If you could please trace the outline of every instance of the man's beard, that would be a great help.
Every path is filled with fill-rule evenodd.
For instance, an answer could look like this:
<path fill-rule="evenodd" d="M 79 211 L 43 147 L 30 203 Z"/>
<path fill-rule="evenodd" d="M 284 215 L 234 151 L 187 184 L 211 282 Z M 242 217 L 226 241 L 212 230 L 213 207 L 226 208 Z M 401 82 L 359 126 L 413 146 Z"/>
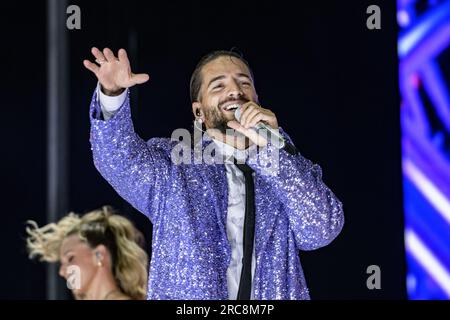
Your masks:
<path fill-rule="evenodd" d="M 231 120 L 227 120 L 221 112 L 216 109 L 212 109 L 207 112 L 207 116 L 209 119 L 211 123 L 211 128 L 213 128 L 219 130 L 222 134 L 226 134 L 226 130 L 231 128 L 226 124 Z"/>
<path fill-rule="evenodd" d="M 226 134 L 227 129 L 229 129 L 234 130 L 227 125 L 228 121 L 237 120 L 233 117 L 232 119 L 227 119 L 222 111 L 222 107 L 225 103 L 234 101 L 237 103 L 243 104 L 249 101 L 249 100 L 243 97 L 242 98 L 238 100 L 234 99 L 228 99 L 220 103 L 217 107 L 213 107 L 209 108 L 206 112 L 206 118 L 209 119 L 212 128 L 219 130 L 222 134 Z"/>

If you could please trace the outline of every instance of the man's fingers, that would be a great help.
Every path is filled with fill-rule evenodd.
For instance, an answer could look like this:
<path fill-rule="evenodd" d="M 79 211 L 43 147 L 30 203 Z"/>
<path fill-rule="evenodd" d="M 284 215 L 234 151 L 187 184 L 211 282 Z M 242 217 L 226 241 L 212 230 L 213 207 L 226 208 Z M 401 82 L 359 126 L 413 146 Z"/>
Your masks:
<path fill-rule="evenodd" d="M 251 139 L 256 137 L 258 136 L 254 130 L 248 129 L 241 125 L 238 121 L 234 120 L 232 120 L 226 123 L 231 128 L 241 133 Z"/>
<path fill-rule="evenodd" d="M 242 125 L 247 128 L 251 127 L 250 124 L 253 118 L 260 113 L 261 113 L 261 110 L 259 108 L 255 108 L 251 110 L 248 111 L 250 112 L 246 115 L 245 122 L 241 122 Z"/>
<path fill-rule="evenodd" d="M 256 114 L 253 118 L 248 120 L 247 125 L 248 123 L 248 127 L 254 127 L 260 122 L 267 122 L 268 124 L 273 126 L 273 115 L 262 112 Z"/>
<path fill-rule="evenodd" d="M 107 63 L 118 61 L 128 64 L 128 73 L 129 71 L 129 62 L 126 51 L 123 49 L 118 50 L 118 58 L 115 57 L 113 52 L 108 48 L 104 48 L 102 53 L 98 48 L 94 47 L 90 50 L 95 57 L 97 62 L 109 62 Z M 131 86 L 137 84 L 141 84 L 147 82 L 149 79 L 149 75 L 144 73 L 140 74 L 135 74 L 131 73 L 131 78 L 123 79 L 119 81 L 123 84 L 127 84 L 127 86 Z M 85 67 L 96 74 L 100 69 L 100 67 L 93 63 L 87 60 L 82 62 L 85 66 Z M 112 69 L 107 69 L 112 72 L 117 71 L 117 67 Z M 121 64 L 117 64 L 117 66 L 124 66 Z M 116 66 L 115 64 L 109 66 Z"/>
<path fill-rule="evenodd" d="M 240 123 L 243 124 L 247 123 L 247 120 L 250 114 L 256 110 L 257 110 L 257 106 L 254 104 L 247 104 L 245 107 L 245 109 L 240 109 L 242 110 L 241 113 Z"/>
<path fill-rule="evenodd" d="M 126 51 L 127 50 L 121 49 L 118 51 L 118 55 L 119 61 L 124 62 L 129 64 L 129 62 Z"/>
<path fill-rule="evenodd" d="M 227 125 L 231 128 L 245 135 L 245 134 L 247 131 L 247 129 L 242 126 L 239 122 L 235 120 L 232 120 L 228 122 L 227 121 Z"/>
<path fill-rule="evenodd" d="M 140 74 L 132 74 L 132 80 L 137 84 L 141 84 L 147 82 L 149 79 L 149 75 L 144 73 Z"/>
<path fill-rule="evenodd" d="M 99 68 L 96 64 L 93 63 L 88 60 L 84 60 L 83 63 L 86 68 L 91 71 L 95 74 L 98 72 Z"/>
<path fill-rule="evenodd" d="M 263 108 L 253 101 L 250 101 L 242 105 L 240 123 L 246 128 L 250 128 L 255 126 L 258 122 L 263 121 L 265 122 L 273 128 L 278 128 L 277 120 L 275 114 L 271 111 L 267 109 Z"/>
<path fill-rule="evenodd" d="M 108 48 L 104 48 L 103 53 L 105 57 L 108 62 L 112 62 L 117 61 L 117 60 L 112 51 Z"/>
<path fill-rule="evenodd" d="M 92 53 L 96 59 L 96 60 L 101 61 L 106 61 L 106 59 L 101 51 L 95 47 L 94 46 L 91 50 Z"/>
<path fill-rule="evenodd" d="M 258 113 L 255 115 L 250 119 L 248 119 L 246 126 L 246 128 L 251 128 L 256 126 L 256 124 L 263 120 L 265 117 L 263 113 Z"/>
<path fill-rule="evenodd" d="M 253 101 L 249 101 L 245 103 L 241 106 L 242 113 L 246 111 L 244 110 L 247 110 L 247 108 L 252 107 L 261 107 L 258 104 Z"/>
<path fill-rule="evenodd" d="M 263 146 L 267 144 L 267 140 L 260 136 L 255 130 L 251 129 L 247 129 L 240 124 L 240 123 L 235 120 L 233 120 L 226 123 L 231 128 L 241 133 L 245 136 L 249 138 L 251 141 L 260 146 Z"/>

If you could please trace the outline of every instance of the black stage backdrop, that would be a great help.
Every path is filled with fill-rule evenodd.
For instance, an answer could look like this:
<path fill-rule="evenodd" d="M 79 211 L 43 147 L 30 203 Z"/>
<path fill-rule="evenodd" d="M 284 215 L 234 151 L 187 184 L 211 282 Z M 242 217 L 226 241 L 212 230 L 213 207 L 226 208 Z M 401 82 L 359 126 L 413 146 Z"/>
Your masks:
<path fill-rule="evenodd" d="M 175 128 L 193 128 L 188 86 L 191 72 L 201 56 L 211 50 L 236 48 L 251 63 L 261 104 L 276 113 L 280 124 L 291 136 L 302 154 L 322 167 L 324 180 L 343 202 L 346 222 L 341 235 L 329 246 L 316 251 L 299 253 L 313 299 L 402 299 L 406 297 L 401 182 L 399 102 L 397 84 L 395 1 L 304 1 L 300 2 L 266 1 L 217 2 L 205 1 L 129 1 L 71 1 L 81 8 L 81 30 L 68 31 L 70 71 L 69 209 L 83 213 L 105 204 L 111 204 L 134 221 L 146 236 L 149 254 L 151 250 L 151 223 L 120 198 L 94 168 L 90 149 L 88 107 L 96 82 L 95 77 L 82 66 L 82 59 L 91 58 L 90 48 L 107 46 L 115 51 L 122 47 L 128 49 L 133 71 L 150 73 L 151 81 L 132 89 L 133 116 L 136 130 L 145 140 L 156 136 L 169 136 Z M 2 253 L 0 299 L 46 299 L 45 266 L 27 259 L 24 243 L 24 222 L 29 218 L 46 223 L 46 78 L 46 1 L 35 1 L 26 3 L 9 1 L 2 4 L 2 75 L 1 79 L 2 115 L 2 218 L 0 244 Z M 366 8 L 372 4 L 381 6 L 382 30 L 368 30 Z M 381 290 L 368 290 L 366 268 L 377 264 L 381 269 Z"/>

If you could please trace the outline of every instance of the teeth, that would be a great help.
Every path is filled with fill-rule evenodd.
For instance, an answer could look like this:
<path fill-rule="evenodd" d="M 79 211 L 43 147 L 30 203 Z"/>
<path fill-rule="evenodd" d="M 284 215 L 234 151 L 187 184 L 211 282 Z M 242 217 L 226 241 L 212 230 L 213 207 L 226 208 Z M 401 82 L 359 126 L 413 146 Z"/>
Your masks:
<path fill-rule="evenodd" d="M 238 104 L 232 104 L 230 105 L 225 108 L 227 111 L 234 110 L 240 107 L 240 105 Z"/>

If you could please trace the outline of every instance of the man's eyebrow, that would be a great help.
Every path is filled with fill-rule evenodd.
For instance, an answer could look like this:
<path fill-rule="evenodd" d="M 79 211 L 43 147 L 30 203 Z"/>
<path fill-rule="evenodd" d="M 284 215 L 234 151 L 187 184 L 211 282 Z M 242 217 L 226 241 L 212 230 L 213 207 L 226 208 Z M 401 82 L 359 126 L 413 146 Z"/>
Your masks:
<path fill-rule="evenodd" d="M 226 77 L 224 76 L 226 75 L 220 75 L 218 76 L 217 76 L 210 80 L 207 87 L 208 87 L 214 82 L 218 80 L 220 80 Z"/>
<path fill-rule="evenodd" d="M 218 76 L 217 76 L 210 80 L 207 87 L 208 87 L 214 82 L 218 80 L 220 80 L 226 78 L 226 76 L 224 75 L 220 75 Z M 251 81 L 252 80 L 250 76 L 244 73 L 237 73 L 238 77 L 243 77 L 247 78 Z"/>
<path fill-rule="evenodd" d="M 244 73 L 238 73 L 238 76 L 241 77 L 245 77 L 249 79 L 250 81 L 251 79 L 252 78 L 248 75 Z"/>

